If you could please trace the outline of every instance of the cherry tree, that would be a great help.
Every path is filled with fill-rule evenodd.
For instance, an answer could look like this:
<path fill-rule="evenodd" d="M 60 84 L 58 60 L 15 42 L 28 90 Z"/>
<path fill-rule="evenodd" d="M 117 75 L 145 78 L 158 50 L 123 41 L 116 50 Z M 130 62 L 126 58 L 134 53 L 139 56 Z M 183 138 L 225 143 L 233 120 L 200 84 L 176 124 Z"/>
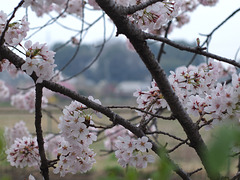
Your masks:
<path fill-rule="evenodd" d="M 84 173 L 90 170 L 95 162 L 96 152 L 89 147 L 98 137 L 100 133 L 105 132 L 106 137 L 105 144 L 109 152 L 114 152 L 119 164 L 123 167 L 132 166 L 139 169 L 146 168 L 149 163 L 154 163 L 157 158 L 148 152 L 153 151 L 161 159 L 165 159 L 180 178 L 185 179 L 191 179 L 191 176 L 199 171 L 205 171 L 209 179 L 219 179 L 223 178 L 219 168 L 214 168 L 211 161 L 212 148 L 207 146 L 200 133 L 200 129 L 204 128 L 210 130 L 223 122 L 233 121 L 236 125 L 239 120 L 240 76 L 237 71 L 240 65 L 237 61 L 208 52 L 208 46 L 214 33 L 233 16 L 240 11 L 240 8 L 231 14 L 210 33 L 206 36 L 206 40 L 202 42 L 196 37 L 196 46 L 192 47 L 183 45 L 168 39 L 168 34 L 184 25 L 190 21 L 190 13 L 200 6 L 213 6 L 219 2 L 215 0 L 90 0 L 86 1 L 78 0 L 21 0 L 10 15 L 5 14 L 4 10 L 0 11 L 0 71 L 7 71 L 12 77 L 24 73 L 32 78 L 34 85 L 28 92 L 11 95 L 11 104 L 18 108 L 27 110 L 35 115 L 35 121 L 36 137 L 31 135 L 23 122 L 19 122 L 12 128 L 5 128 L 6 149 L 7 159 L 12 166 L 23 168 L 33 166 L 38 168 L 45 180 L 49 179 L 49 169 L 53 168 L 54 173 L 64 176 L 68 173 Z M 136 99 L 137 107 L 125 105 L 121 106 L 104 106 L 99 99 L 96 99 L 92 96 L 86 97 L 61 85 L 63 78 L 61 74 L 62 69 L 57 71 L 54 57 L 55 52 L 49 49 L 47 44 L 26 40 L 32 23 L 28 21 L 27 15 L 17 20 L 15 16 L 21 7 L 33 11 L 40 19 L 44 14 L 58 13 L 49 24 L 42 25 L 40 29 L 68 16 L 73 16 L 79 19 L 82 24 L 81 28 L 75 36 L 70 37 L 68 42 L 80 47 L 84 33 L 88 31 L 96 23 L 88 24 L 85 20 L 85 9 L 102 12 L 101 18 L 105 21 L 106 14 L 116 27 L 116 36 L 123 35 L 128 39 L 128 46 L 139 55 L 140 59 L 145 65 L 153 79 L 147 90 L 138 89 L 133 95 Z M 62 114 L 59 118 L 59 135 L 43 136 L 42 122 L 42 112 L 48 102 L 46 89 L 55 93 L 59 93 L 72 99 L 71 103 L 63 108 Z M 181 50 L 193 53 L 193 58 L 187 67 L 182 66 L 171 72 L 168 78 L 160 63 L 165 44 Z M 169 154 L 184 145 L 194 149 L 203 167 L 192 172 L 187 172 L 172 159 Z M 183 139 L 167 132 L 159 131 L 157 124 L 163 120 L 170 123 L 174 120 L 179 122 L 187 138 Z M 136 111 L 140 119 L 137 123 L 132 123 L 114 111 L 117 107 Z M 172 150 L 161 144 L 161 140 L 156 137 L 160 134 L 166 135 L 179 142 Z M 236 149 L 239 138 L 234 137 L 240 134 L 235 128 L 228 130 L 235 132 L 230 143 L 222 144 L 221 148 Z M 148 45 L 148 41 L 161 42 L 158 57 L 155 57 Z M 101 119 L 103 115 L 107 117 L 112 125 L 97 125 L 93 119 L 93 115 Z M 1 80 L 0 85 L 1 98 L 6 98 L 10 96 L 6 83 Z M 203 55 L 207 60 L 198 66 L 190 65 L 196 55 Z M 106 36 L 97 55 L 86 69 L 90 67 L 98 58 L 107 42 Z M 240 175 L 240 167 L 234 176 L 226 178 L 237 179 Z M 170 112 L 170 116 L 164 116 L 163 110 Z M 228 77 L 227 81 L 221 81 L 224 77 Z M 51 159 L 47 158 L 46 154 L 51 154 Z M 227 68 L 221 62 L 228 63 Z M 31 174 L 28 179 L 35 179 Z M 238 157 L 238 151 L 233 157 Z"/>

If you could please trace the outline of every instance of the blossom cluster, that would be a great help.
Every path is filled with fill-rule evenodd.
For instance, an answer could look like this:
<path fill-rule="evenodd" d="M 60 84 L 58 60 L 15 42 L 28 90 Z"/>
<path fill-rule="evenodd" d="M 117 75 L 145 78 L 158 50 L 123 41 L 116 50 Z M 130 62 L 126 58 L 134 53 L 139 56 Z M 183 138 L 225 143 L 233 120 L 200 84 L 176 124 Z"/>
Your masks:
<path fill-rule="evenodd" d="M 59 144 L 58 153 L 59 159 L 58 166 L 54 169 L 54 173 L 60 173 L 60 176 L 65 176 L 66 173 L 71 173 L 75 174 L 75 173 L 79 172 L 83 173 L 89 171 L 92 167 L 92 165 L 96 162 L 94 158 L 96 154 L 94 152 L 89 146 L 95 141 L 97 140 L 97 136 L 90 131 L 89 127 L 93 126 L 94 124 L 92 120 L 92 113 L 96 113 L 99 117 L 100 114 L 97 112 L 92 112 L 88 113 L 86 110 L 86 106 L 76 101 L 72 101 L 70 105 L 65 107 L 63 114 L 60 118 L 60 122 L 59 127 L 61 135 L 65 139 Z M 101 103 L 100 101 L 90 96 L 89 98 L 97 103 Z"/>
<path fill-rule="evenodd" d="M 174 27 L 181 27 L 186 24 L 191 20 L 187 12 L 191 12 L 196 9 L 199 4 L 206 6 L 214 6 L 219 0 L 177 0 L 179 1 L 173 0 L 163 0 L 163 1 L 155 3 L 142 10 L 140 10 L 128 16 L 130 20 L 140 28 L 147 31 L 151 33 L 158 34 L 165 33 L 166 25 L 169 21 L 174 20 L 169 29 L 168 32 L 172 31 Z M 126 7 L 137 5 L 147 2 L 147 0 L 115 0 L 116 4 Z M 97 10 L 101 8 L 98 5 L 95 0 L 88 0 L 88 4 Z"/>
<path fill-rule="evenodd" d="M 148 139 L 145 135 L 141 138 L 136 139 L 129 136 L 127 136 L 123 137 L 119 136 L 117 141 L 116 141 L 115 145 L 117 149 L 115 152 L 116 157 L 118 158 L 118 162 L 122 167 L 126 167 L 127 165 L 132 166 L 136 168 L 146 168 L 148 163 L 153 163 L 155 160 L 154 156 L 146 153 L 145 155 L 144 153 L 149 151 L 152 147 L 152 145 L 149 141 L 148 143 Z"/>
<path fill-rule="evenodd" d="M 6 86 L 4 81 L 0 80 L 0 99 L 4 99 L 9 97 L 9 90 L 7 86 Z"/>
<path fill-rule="evenodd" d="M 136 12 L 132 15 L 128 15 L 131 22 L 135 24 L 140 28 L 149 32 L 153 33 L 156 31 L 160 30 L 162 26 L 166 24 L 175 17 L 179 14 L 180 9 L 182 1 L 168 1 L 170 0 L 166 1 L 158 2 L 154 4 L 149 6 L 145 9 Z M 137 1 L 138 0 L 135 1 L 131 1 L 130 0 L 129 5 L 137 5 L 148 1 L 145 0 Z"/>
<path fill-rule="evenodd" d="M 14 145 L 14 141 L 18 138 L 20 139 L 24 137 L 29 137 L 31 136 L 29 131 L 28 130 L 24 121 L 19 121 L 21 122 L 17 122 L 12 128 L 6 127 L 5 128 L 4 136 L 6 143 L 6 147 L 9 148 L 13 143 Z"/>
<path fill-rule="evenodd" d="M 39 44 L 38 42 L 34 44 L 33 45 L 31 41 L 27 41 L 24 46 L 27 50 L 26 51 L 26 59 L 25 63 L 21 66 L 21 69 L 27 73 L 28 75 L 32 75 L 32 74 L 34 71 L 38 78 L 36 82 L 36 83 L 40 83 L 44 80 L 50 80 L 54 75 L 54 69 L 56 66 L 54 63 L 54 54 L 56 53 L 50 50 L 49 50 L 46 44 Z"/>
<path fill-rule="evenodd" d="M 17 107 L 15 108 L 27 110 L 30 112 L 34 112 L 35 108 L 35 89 L 33 88 L 29 90 L 24 94 L 21 92 L 12 96 L 11 97 L 11 105 Z M 48 99 L 44 96 L 42 96 L 42 108 L 46 108 L 47 107 Z"/>
<path fill-rule="evenodd" d="M 122 126 L 121 125 L 117 125 L 113 127 L 104 131 L 105 137 L 106 137 L 104 141 L 104 145 L 106 149 L 111 150 L 115 150 L 117 149 L 115 145 L 118 137 L 123 136 L 121 137 L 128 136 L 133 136 L 133 135 L 130 131 L 126 129 Z"/>
<path fill-rule="evenodd" d="M 201 4 L 205 6 L 212 6 L 217 5 L 215 4 L 219 1 L 217 0 L 198 0 L 200 4 Z"/>
<path fill-rule="evenodd" d="M 161 108 L 166 108 L 166 106 L 169 110 L 169 107 L 167 103 L 159 89 L 155 81 L 154 81 L 151 83 L 152 87 L 149 87 L 148 90 L 144 91 L 143 91 L 140 89 L 133 93 L 133 96 L 137 97 L 138 108 L 142 109 L 144 111 L 155 114 Z M 151 116 L 152 115 L 139 111 L 138 110 L 138 114 L 142 116 L 145 116 L 145 118 L 150 118 Z"/>
<path fill-rule="evenodd" d="M 0 62 L 0 72 L 7 71 L 11 76 L 15 78 L 16 77 L 23 71 L 20 71 L 11 63 L 6 59 L 2 59 Z"/>
<path fill-rule="evenodd" d="M 184 0 L 173 1 L 175 0 L 162 0 L 164 1 L 154 3 L 146 8 L 135 12 L 135 13 L 128 15 L 128 17 L 130 21 L 141 29 L 145 31 L 147 31 L 151 33 L 159 33 L 159 31 L 161 31 L 163 26 L 164 26 L 171 20 L 175 17 L 180 14 L 183 1 Z M 148 2 L 147 0 L 115 0 L 115 2 L 119 5 L 126 7 L 137 5 Z M 88 3 L 94 7 L 94 9 L 99 9 L 97 3 L 92 0 Z"/>
<path fill-rule="evenodd" d="M 7 150 L 6 153 L 8 156 L 7 160 L 9 161 L 12 166 L 20 167 L 33 166 L 38 167 L 39 163 L 38 147 L 36 141 L 36 137 L 32 137 L 24 121 L 21 121 L 16 123 L 13 127 L 5 127 L 4 136 L 5 141 Z M 59 144 L 65 139 L 59 135 L 47 134 L 44 138 L 45 143 L 44 144 L 45 151 L 48 156 L 49 157 L 53 158 L 57 158 L 57 151 Z M 23 158 L 27 158 L 24 161 Z M 33 162 L 36 161 L 36 163 Z"/>
<path fill-rule="evenodd" d="M 30 174 L 28 178 L 28 180 L 35 180 L 35 177 Z"/>
<path fill-rule="evenodd" d="M 11 23 L 8 25 L 8 29 L 5 34 L 4 39 L 6 44 L 11 46 L 15 46 L 19 44 L 27 35 L 27 31 L 29 31 L 29 23 L 27 22 L 25 17 L 24 17 L 19 21 L 18 21 Z M 7 14 L 2 11 L 0 11 L 0 33 L 1 35 L 4 30 L 6 25 L 7 19 Z"/>
<path fill-rule="evenodd" d="M 59 145 L 63 140 L 64 142 L 64 138 L 61 136 L 57 134 L 58 135 L 52 134 L 47 134 L 44 138 L 44 146 L 46 154 L 49 159 L 53 158 L 56 159 L 58 154 L 58 149 Z"/>
<path fill-rule="evenodd" d="M 85 4 L 85 1 L 81 0 L 25 0 L 24 4 L 22 5 L 25 7 L 31 7 L 32 11 L 34 11 L 38 17 L 43 16 L 43 14 L 47 14 L 52 11 L 55 11 L 59 13 L 65 12 L 69 14 L 73 14 L 78 16 L 80 17 L 82 16 L 83 8 Z"/>
<path fill-rule="evenodd" d="M 224 119 L 238 119 L 240 116 L 239 108 L 240 92 L 239 93 L 240 79 L 238 74 L 237 76 L 236 70 L 230 65 L 228 71 L 224 69 L 223 65 L 212 60 L 210 60 L 208 64 L 200 64 L 198 67 L 194 66 L 184 67 L 178 67 L 173 73 L 173 70 L 168 78 L 170 83 L 172 87 L 188 114 L 198 117 L 206 115 L 210 116 L 209 122 L 202 122 L 204 123 L 213 124 L 218 122 Z M 167 107 L 169 110 L 169 107 L 161 92 L 154 81 L 152 83 L 152 87 L 145 91 L 138 90 L 134 94 L 137 98 L 138 107 L 145 111 L 153 113 L 157 113 L 158 109 Z M 232 83 L 228 84 L 219 82 L 222 78 L 228 76 L 232 76 Z M 139 111 L 139 114 L 145 116 L 145 118 L 149 118 L 151 116 Z"/>
<path fill-rule="evenodd" d="M 5 127 L 4 135 L 7 151 L 6 149 L 7 159 L 9 161 L 12 166 L 20 167 L 22 168 L 27 166 L 31 167 L 32 166 L 36 166 L 40 165 L 40 160 L 38 151 L 38 147 L 36 139 L 32 137 L 27 128 L 25 122 L 21 121 L 15 124 L 12 128 L 8 127 Z"/>
<path fill-rule="evenodd" d="M 36 138 L 28 137 L 24 136 L 22 139 L 16 138 L 14 142 L 11 146 L 6 152 L 7 156 L 7 160 L 9 161 L 12 166 L 23 168 L 27 166 L 30 167 L 35 166 L 39 166 L 40 164 L 40 159 L 37 141 L 36 142 Z"/>

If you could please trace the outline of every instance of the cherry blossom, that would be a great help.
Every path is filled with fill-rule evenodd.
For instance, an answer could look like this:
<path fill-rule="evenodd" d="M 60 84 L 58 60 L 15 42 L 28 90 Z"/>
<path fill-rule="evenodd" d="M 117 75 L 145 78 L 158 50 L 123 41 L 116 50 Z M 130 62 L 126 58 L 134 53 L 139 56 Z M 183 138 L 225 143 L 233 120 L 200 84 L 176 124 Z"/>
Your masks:
<path fill-rule="evenodd" d="M 0 80 L 0 99 L 5 99 L 9 97 L 9 90 L 7 86 L 6 86 L 4 81 Z"/>
<path fill-rule="evenodd" d="M 153 163 L 155 160 L 154 156 L 147 154 L 143 154 L 148 151 L 152 148 L 152 145 L 149 141 L 148 143 L 148 139 L 145 135 L 141 138 L 136 139 L 129 136 L 125 136 L 123 137 L 119 136 L 116 141 L 115 144 L 116 149 L 115 154 L 118 159 L 118 163 L 123 167 L 125 167 L 128 165 L 138 168 L 146 168 L 148 163 Z"/>
<path fill-rule="evenodd" d="M 48 4 L 48 1 L 46 0 L 25 0 L 23 6 L 23 7 L 27 8 L 25 7 L 31 7 L 31 10 L 35 12 L 37 16 L 41 16 L 46 13 L 48 13 L 53 10 L 52 1 L 50 0 Z"/>
<path fill-rule="evenodd" d="M 208 123 L 207 121 L 210 120 L 215 124 L 225 119 L 237 119 L 240 115 L 238 110 L 239 106 L 238 104 L 239 100 L 239 77 L 236 73 L 236 71 L 232 69 L 232 66 L 227 68 L 233 70 L 225 70 L 221 63 L 218 63 L 212 60 L 210 60 L 208 64 L 204 63 L 199 65 L 198 67 L 194 66 L 189 66 L 188 68 L 183 66 L 176 69 L 175 72 L 171 71 L 168 78 L 171 85 L 176 94 L 189 115 L 194 115 L 192 116 L 198 117 L 206 115 L 210 115 L 211 118 L 207 118 L 208 120 L 202 123 Z M 145 111 L 152 113 L 156 113 L 159 108 L 163 108 L 167 107 L 169 108 L 163 96 L 153 80 L 152 87 L 145 91 L 137 90 L 134 95 L 137 99 L 138 107 Z M 232 84 L 227 85 L 219 83 L 219 79 L 220 79 L 227 76 L 232 76 Z M 138 111 L 138 114 L 146 118 L 152 117 L 148 114 Z"/>
<path fill-rule="evenodd" d="M 38 147 L 37 143 L 36 138 L 27 137 L 23 137 L 22 139 L 17 138 L 11 146 L 6 152 L 7 156 L 7 160 L 9 161 L 12 166 L 23 168 L 27 166 L 30 167 L 35 166 L 39 166 L 40 164 L 40 157 L 38 151 Z"/>
<path fill-rule="evenodd" d="M 147 31 L 152 32 L 159 30 L 160 30 L 162 26 L 168 23 L 168 22 L 179 14 L 180 9 L 182 1 L 161 1 L 163 2 L 158 2 L 154 4 L 147 7 L 146 9 L 138 11 L 132 15 L 129 15 L 129 19 L 140 28 Z M 129 5 L 136 5 L 141 3 L 146 2 L 145 0 L 137 1 L 138 0 L 134 0 L 129 2 Z"/>
<path fill-rule="evenodd" d="M 60 143 L 57 151 L 59 158 L 58 166 L 54 169 L 54 173 L 60 173 L 60 176 L 65 176 L 66 173 L 72 173 L 74 174 L 78 172 L 84 173 L 90 170 L 95 162 L 96 162 L 94 158 L 96 154 L 93 151 L 89 146 L 95 141 L 97 140 L 97 136 L 92 132 L 88 129 L 95 124 L 92 120 L 92 113 L 97 114 L 100 118 L 100 114 L 96 111 L 90 112 L 86 108 L 86 106 L 76 101 L 72 101 L 70 105 L 65 107 L 63 111 L 63 115 L 60 118 L 60 122 L 59 127 L 61 135 L 64 139 L 62 139 Z M 97 99 L 95 99 L 91 96 L 89 96 L 89 99 L 101 105 L 101 102 Z"/>
<path fill-rule="evenodd" d="M 26 58 L 25 62 L 21 67 L 21 69 L 27 73 L 28 75 L 32 75 L 32 74 L 34 71 L 38 78 L 36 82 L 36 83 L 40 83 L 44 80 L 51 80 L 54 76 L 54 69 L 56 66 L 54 63 L 54 56 L 55 52 L 49 50 L 46 44 L 39 44 L 38 42 L 32 45 L 32 43 L 31 41 L 27 41 L 24 46 L 27 50 L 26 51 Z"/>
<path fill-rule="evenodd" d="M 28 180 L 35 180 L 35 177 L 30 174 L 28 178 Z"/>
<path fill-rule="evenodd" d="M 12 46 L 17 46 L 27 35 L 28 30 L 29 32 L 29 24 L 26 20 L 26 17 L 23 17 L 20 21 L 16 21 L 11 23 L 11 21 L 9 25 L 8 24 L 8 29 L 5 34 L 4 39 L 6 44 Z M 0 34 L 2 33 L 5 28 L 7 20 L 7 14 L 2 11 L 0 11 Z"/>
<path fill-rule="evenodd" d="M 35 89 L 33 88 L 29 90 L 24 94 L 23 92 L 18 92 L 20 93 L 11 96 L 11 105 L 16 107 L 20 109 L 28 110 L 30 112 L 34 112 L 35 108 Z M 46 97 L 44 95 L 42 98 L 42 108 L 46 108 L 47 106 L 48 101 Z"/>
<path fill-rule="evenodd" d="M 149 141 L 148 143 L 148 138 L 144 136 L 145 137 L 139 138 L 136 140 L 136 149 L 142 152 L 147 152 L 145 151 L 152 148 L 152 145 Z"/>
<path fill-rule="evenodd" d="M 88 0 L 88 4 L 92 6 L 93 8 L 97 10 L 100 9 L 100 8 L 96 2 L 95 0 Z"/>
<path fill-rule="evenodd" d="M 198 0 L 199 2 L 200 3 L 205 6 L 213 6 L 219 1 L 217 0 Z"/>
<path fill-rule="evenodd" d="M 126 129 L 122 126 L 121 125 L 117 125 L 113 127 L 104 131 L 105 137 L 106 137 L 104 141 L 104 145 L 106 149 L 111 150 L 115 150 L 117 149 L 116 145 L 116 141 L 118 141 L 118 137 L 125 137 L 134 135 L 130 132 L 130 131 Z"/>
<path fill-rule="evenodd" d="M 61 136 L 59 135 L 49 134 L 45 136 L 44 139 L 45 141 L 44 146 L 46 153 L 47 154 L 49 158 L 57 158 L 58 153 L 57 149 L 58 150 L 59 145 L 63 140 L 64 142 L 64 138 Z"/>
<path fill-rule="evenodd" d="M 4 136 L 6 144 L 7 149 L 8 148 L 13 144 L 14 144 L 15 139 L 19 138 L 20 139 L 24 137 L 31 137 L 30 133 L 27 128 L 26 125 L 27 124 L 23 121 L 21 121 L 17 123 L 11 128 L 9 127 L 5 127 Z"/>
<path fill-rule="evenodd" d="M 6 71 L 14 78 L 15 78 L 23 71 L 18 70 L 15 66 L 6 59 L 2 59 L 0 62 L 0 72 Z"/>

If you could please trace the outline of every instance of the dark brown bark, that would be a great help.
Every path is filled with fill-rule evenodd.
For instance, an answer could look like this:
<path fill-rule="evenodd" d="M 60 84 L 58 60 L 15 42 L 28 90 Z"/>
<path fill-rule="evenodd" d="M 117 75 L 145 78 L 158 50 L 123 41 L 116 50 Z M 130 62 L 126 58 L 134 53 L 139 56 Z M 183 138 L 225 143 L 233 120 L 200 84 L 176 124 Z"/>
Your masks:
<path fill-rule="evenodd" d="M 41 173 L 45 180 L 49 180 L 49 175 L 48 162 L 45 155 L 44 144 L 43 134 L 42 129 L 41 120 L 42 122 L 42 111 L 41 113 L 42 96 L 43 96 L 42 91 L 43 88 L 41 84 L 36 84 L 36 93 L 35 110 L 35 124 L 37 139 L 39 149 L 39 153 L 41 161 L 41 163 L 40 167 Z"/>

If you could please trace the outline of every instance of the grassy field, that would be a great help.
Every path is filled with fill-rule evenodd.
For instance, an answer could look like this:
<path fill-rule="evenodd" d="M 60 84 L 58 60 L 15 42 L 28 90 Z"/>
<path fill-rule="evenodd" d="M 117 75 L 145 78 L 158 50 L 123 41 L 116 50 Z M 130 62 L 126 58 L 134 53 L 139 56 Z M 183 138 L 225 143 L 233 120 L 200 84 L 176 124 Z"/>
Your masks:
<path fill-rule="evenodd" d="M 100 151 L 104 149 L 103 141 L 95 143 L 92 147 L 97 154 L 96 158 L 97 162 L 94 166 L 92 171 L 84 175 L 70 175 L 60 179 L 76 179 L 80 177 L 87 180 L 90 179 L 101 179 L 101 177 L 105 177 L 106 173 L 113 171 L 120 174 L 124 173 L 124 169 L 120 168 L 116 161 L 113 154 L 109 156 L 103 156 L 103 152 Z M 28 128 L 31 133 L 35 135 L 34 120 L 34 114 L 30 114 L 25 111 L 15 109 L 11 107 L 0 107 L 0 128 L 8 127 L 12 127 L 15 123 L 21 120 L 25 121 Z M 202 167 L 201 163 L 194 150 L 190 148 L 186 145 L 185 144 L 169 155 L 178 164 L 187 172 L 190 172 Z M 183 139 L 187 138 L 186 137 L 181 127 L 177 121 L 169 121 L 159 120 L 158 126 L 161 131 L 167 132 Z M 18 177 L 23 176 L 19 179 L 24 179 L 29 173 L 29 168 L 24 170 L 24 174 L 21 169 L 11 168 L 9 166 L 1 164 L 0 171 L 0 179 L 5 176 L 11 179 L 15 179 L 15 174 Z M 42 124 L 44 133 L 51 132 L 58 133 L 57 123 L 47 116 L 46 113 L 43 113 L 43 117 Z M 159 138 L 158 138 L 162 145 L 167 144 L 167 148 L 170 149 L 174 147 L 179 142 L 167 136 L 159 135 Z M 204 170 L 203 170 L 193 175 L 192 179 L 200 180 L 203 179 L 207 179 Z M 119 114 L 127 119 L 137 114 L 133 113 L 135 112 L 118 111 Z M 156 163 L 151 165 L 147 169 L 143 170 L 145 174 L 150 173 L 150 174 L 156 171 Z M 211 135 L 210 131 L 205 131 L 204 128 L 201 132 L 205 140 L 209 139 Z M 51 111 L 53 116 L 57 119 L 61 116 L 61 112 L 57 110 L 53 109 Z M 110 123 L 107 117 L 96 121 L 103 123 Z M 236 162 L 230 164 L 233 172 L 236 172 Z M 34 174 L 35 176 L 39 176 L 39 172 L 30 168 L 30 172 Z M 58 177 L 52 174 L 51 173 L 52 179 L 59 179 Z M 179 179 L 174 173 L 172 179 Z M 147 179 L 147 177 L 141 176 L 143 179 Z M 115 169 L 112 167 L 116 167 Z"/>

